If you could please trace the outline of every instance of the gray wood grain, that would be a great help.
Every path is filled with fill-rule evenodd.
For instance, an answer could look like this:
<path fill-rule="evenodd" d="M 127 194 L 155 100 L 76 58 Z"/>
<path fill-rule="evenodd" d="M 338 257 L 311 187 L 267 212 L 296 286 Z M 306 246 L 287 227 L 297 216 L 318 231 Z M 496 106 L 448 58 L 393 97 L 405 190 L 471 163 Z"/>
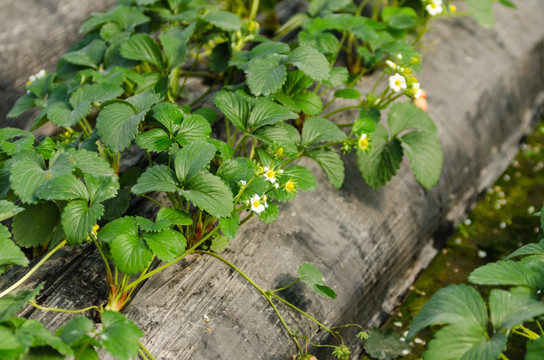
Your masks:
<path fill-rule="evenodd" d="M 314 170 L 318 179 L 318 191 L 301 193 L 296 200 L 280 208 L 280 216 L 275 224 L 267 226 L 257 220 L 249 222 L 222 255 L 242 269 L 264 288 L 269 289 L 288 284 L 301 262 L 312 261 L 324 272 L 328 283 L 338 294 L 338 299 L 333 301 L 317 297 L 302 283 L 284 295 L 301 308 L 315 315 L 327 325 L 356 322 L 366 327 L 379 323 L 393 307 L 417 274 L 437 251 L 438 235 L 460 221 L 479 192 L 497 178 L 515 154 L 520 138 L 530 130 L 535 109 L 544 102 L 544 28 L 539 26 L 544 15 L 544 3 L 539 0 L 524 0 L 515 11 L 497 6 L 497 24 L 493 30 L 482 30 L 469 18 L 437 22 L 425 45 L 426 55 L 420 81 L 428 93 L 429 113 L 437 124 L 439 139 L 445 154 L 443 174 L 437 186 L 426 192 L 416 183 L 406 161 L 393 181 L 384 188 L 373 191 L 363 183 L 356 169 L 354 157 L 347 157 L 346 184 L 339 190 L 332 188 L 316 165 L 307 160 L 301 163 Z M 125 312 L 147 334 L 143 341 L 157 359 L 290 359 L 296 350 L 267 302 L 237 274 L 216 259 L 195 256 L 169 268 L 145 283 Z M 64 261 L 45 274 L 47 289 L 37 300 L 49 306 L 81 307 L 104 301 L 104 281 L 97 255 L 89 249 L 78 249 L 71 255 L 58 256 Z M 325 334 L 299 316 L 286 312 L 285 320 L 293 327 L 317 341 L 329 341 Z M 51 329 L 59 326 L 68 318 L 62 315 L 33 312 L 30 316 L 44 321 Z M 330 355 L 318 352 L 319 359 L 329 359 Z M 211 320 L 205 323 L 204 314 Z M 350 343 L 354 336 L 346 336 Z"/>

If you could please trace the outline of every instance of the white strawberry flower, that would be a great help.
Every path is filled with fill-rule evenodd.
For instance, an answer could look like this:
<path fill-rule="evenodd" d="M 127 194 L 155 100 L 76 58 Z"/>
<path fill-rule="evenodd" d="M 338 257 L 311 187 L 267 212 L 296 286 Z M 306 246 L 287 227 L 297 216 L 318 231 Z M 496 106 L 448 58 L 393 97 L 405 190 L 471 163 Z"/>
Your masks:
<path fill-rule="evenodd" d="M 442 4 L 442 0 L 432 0 L 424 7 L 431 16 L 435 16 L 441 13 L 442 13 L 443 9 Z"/>
<path fill-rule="evenodd" d="M 273 169 L 266 167 L 264 167 L 263 170 L 263 175 L 266 181 L 268 181 L 273 184 L 277 181 L 276 177 L 276 173 Z"/>
<path fill-rule="evenodd" d="M 390 68 L 395 69 L 399 66 L 398 65 L 394 63 L 394 62 L 390 60 L 386 60 L 386 63 Z"/>
<path fill-rule="evenodd" d="M 250 199 L 251 209 L 251 210 L 258 214 L 264 211 L 268 206 L 267 201 L 266 203 L 267 197 L 265 194 L 262 198 L 257 194 L 256 194 Z"/>
<path fill-rule="evenodd" d="M 389 87 L 396 93 L 406 89 L 407 85 L 406 84 L 406 80 L 403 76 L 399 74 L 396 74 L 389 77 Z"/>

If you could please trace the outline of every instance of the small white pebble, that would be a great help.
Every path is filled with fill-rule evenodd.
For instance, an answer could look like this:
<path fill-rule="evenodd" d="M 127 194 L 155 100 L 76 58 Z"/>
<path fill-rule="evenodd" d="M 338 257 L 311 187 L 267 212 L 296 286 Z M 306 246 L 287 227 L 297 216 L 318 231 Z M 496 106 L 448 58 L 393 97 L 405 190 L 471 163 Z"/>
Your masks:
<path fill-rule="evenodd" d="M 507 174 L 506 173 L 503 177 L 503 180 L 507 182 L 510 180 L 510 176 Z"/>
<path fill-rule="evenodd" d="M 404 342 L 405 340 L 406 342 L 406 338 L 404 337 L 400 337 L 400 340 Z"/>
<path fill-rule="evenodd" d="M 486 193 L 490 195 L 494 193 L 494 190 L 492 188 L 488 188 L 486 191 Z"/>
<path fill-rule="evenodd" d="M 455 241 L 456 244 L 461 244 L 462 243 L 461 238 L 456 238 Z"/>
<path fill-rule="evenodd" d="M 392 324 L 396 327 L 402 327 L 402 322 L 395 322 Z"/>
<path fill-rule="evenodd" d="M 208 320 L 209 318 L 205 313 L 203 316 L 204 320 Z"/>
<path fill-rule="evenodd" d="M 527 210 L 528 214 L 533 214 L 535 210 L 535 207 L 531 205 L 532 206 L 529 206 Z"/>
<path fill-rule="evenodd" d="M 467 226 L 471 225 L 471 220 L 468 218 L 464 220 L 464 224 Z"/>
<path fill-rule="evenodd" d="M 403 332 L 402 335 L 404 337 L 406 337 L 408 333 L 408 330 L 407 330 Z"/>
<path fill-rule="evenodd" d="M 402 355 L 407 355 L 411 352 L 408 350 L 403 350 L 402 353 Z"/>
<path fill-rule="evenodd" d="M 479 258 L 484 258 L 488 255 L 487 254 L 485 251 L 481 250 L 479 250 L 478 253 L 477 252 Z"/>
<path fill-rule="evenodd" d="M 499 197 L 504 198 L 505 196 L 504 192 L 499 192 L 498 195 Z"/>
<path fill-rule="evenodd" d="M 496 202 L 494 206 L 495 209 L 499 210 L 501 207 L 500 203 L 498 202 Z"/>
<path fill-rule="evenodd" d="M 418 344 L 425 344 L 425 341 L 421 340 L 423 339 L 418 338 L 414 338 L 414 342 Z"/>
<path fill-rule="evenodd" d="M 499 225 L 501 229 L 505 229 L 506 228 L 506 224 L 503 220 Z"/>

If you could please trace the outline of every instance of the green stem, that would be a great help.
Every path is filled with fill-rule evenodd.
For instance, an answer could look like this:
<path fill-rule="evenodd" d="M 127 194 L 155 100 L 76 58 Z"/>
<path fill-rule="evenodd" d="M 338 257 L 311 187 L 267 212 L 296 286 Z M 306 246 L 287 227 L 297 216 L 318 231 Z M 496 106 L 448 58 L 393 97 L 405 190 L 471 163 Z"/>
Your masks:
<path fill-rule="evenodd" d="M 140 348 L 144 353 L 147 357 L 148 359 L 155 360 L 155 358 L 153 356 L 145 346 L 139 341 L 138 342 Z"/>
<path fill-rule="evenodd" d="M 333 115 L 347 110 L 356 109 L 360 108 L 361 104 L 357 104 L 359 105 L 348 106 L 341 108 L 335 110 L 327 114 L 322 116 L 322 117 L 327 118 Z"/>
<path fill-rule="evenodd" d="M 90 306 L 86 308 L 75 310 L 74 310 L 55 308 L 46 307 L 39 305 L 33 301 L 29 300 L 28 303 L 33 306 L 41 310 L 46 311 L 60 312 L 65 313 L 69 313 L 73 314 L 82 313 L 89 310 L 94 309 L 98 311 L 100 311 L 100 309 L 96 306 Z"/>
<path fill-rule="evenodd" d="M 125 291 L 129 290 L 135 287 L 140 283 L 148 278 L 161 271 L 176 263 L 181 260 L 188 255 L 196 252 L 196 250 L 200 245 L 206 241 L 219 230 L 220 226 L 217 226 L 206 235 L 198 242 L 189 249 L 183 254 L 178 257 L 171 262 L 168 263 L 155 269 L 154 270 L 139 277 L 134 281 L 129 284 L 125 287 L 124 286 Z"/>
<path fill-rule="evenodd" d="M 501 356 L 501 359 L 505 360 L 509 360 L 507 356 L 502 353 L 501 352 L 500 358 Z"/>
<path fill-rule="evenodd" d="M 108 278 L 108 285 L 109 287 L 111 281 L 113 281 L 113 278 L 110 266 L 108 260 L 103 252 L 100 244 L 97 239 L 95 235 L 91 233 L 91 238 L 93 242 L 97 248 L 100 254 L 105 265 L 106 270 Z"/>
<path fill-rule="evenodd" d="M 279 300 L 288 306 L 305 316 L 312 321 L 325 330 L 330 333 L 333 333 L 333 331 L 321 323 L 313 317 L 299 308 L 280 297 L 275 294 L 269 291 L 269 295 Z"/>
<path fill-rule="evenodd" d="M 270 291 L 270 293 L 275 293 L 286 289 L 299 282 L 300 282 L 300 278 L 297 278 L 296 280 L 289 284 L 281 288 L 280 288 Z"/>
<path fill-rule="evenodd" d="M 5 290 L 0 294 L 0 298 L 1 298 L 8 294 L 17 288 L 22 284 L 46 262 L 52 255 L 66 244 L 66 240 L 63 240 L 54 248 L 47 254 L 28 272 L 24 276 L 11 286 Z"/>
<path fill-rule="evenodd" d="M 259 5 L 259 0 L 253 0 L 251 10 L 249 17 L 250 20 L 255 20 L 258 11 Z"/>
<path fill-rule="evenodd" d="M 195 253 L 199 253 L 206 254 L 215 258 L 223 262 L 229 266 L 233 269 L 239 274 L 264 296 L 272 307 L 285 328 L 299 349 L 302 354 L 302 349 L 300 345 L 296 339 L 296 335 L 291 331 L 281 315 L 273 302 L 272 303 L 271 296 L 277 297 L 274 295 L 266 292 L 251 279 L 242 271 L 231 262 L 217 254 L 209 251 L 203 250 L 195 250 Z"/>
<path fill-rule="evenodd" d="M 160 207 L 164 207 L 160 202 L 155 199 L 152 198 L 146 195 L 141 194 L 140 196 L 155 203 L 156 204 Z"/>
<path fill-rule="evenodd" d="M 544 331 L 539 321 L 537 320 L 536 322 L 538 326 L 541 333 L 542 334 L 544 334 Z"/>

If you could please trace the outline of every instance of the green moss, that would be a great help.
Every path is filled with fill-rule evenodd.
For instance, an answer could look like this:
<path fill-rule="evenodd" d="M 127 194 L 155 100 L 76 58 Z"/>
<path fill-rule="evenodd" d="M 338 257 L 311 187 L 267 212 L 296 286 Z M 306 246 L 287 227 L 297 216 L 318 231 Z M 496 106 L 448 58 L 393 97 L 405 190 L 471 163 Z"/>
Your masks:
<path fill-rule="evenodd" d="M 447 242 L 445 246 L 414 284 L 393 317 L 384 324 L 384 328 L 393 328 L 401 333 L 409 329 L 410 324 L 421 308 L 437 290 L 450 284 L 465 283 L 471 271 L 485 263 L 502 259 L 517 248 L 525 244 L 536 241 L 539 227 L 539 219 L 533 214 L 539 211 L 544 201 L 544 121 L 537 125 L 536 130 L 520 147 L 520 151 L 515 160 L 494 185 L 484 193 L 476 206 Z M 523 358 L 524 340 L 513 337 L 507 354 L 508 358 Z M 411 354 L 402 359 L 420 359 L 425 348 L 424 344 L 415 343 Z M 432 339 L 432 331 L 427 329 L 417 335 L 426 344 Z M 488 289 L 480 288 L 485 296 Z"/>

